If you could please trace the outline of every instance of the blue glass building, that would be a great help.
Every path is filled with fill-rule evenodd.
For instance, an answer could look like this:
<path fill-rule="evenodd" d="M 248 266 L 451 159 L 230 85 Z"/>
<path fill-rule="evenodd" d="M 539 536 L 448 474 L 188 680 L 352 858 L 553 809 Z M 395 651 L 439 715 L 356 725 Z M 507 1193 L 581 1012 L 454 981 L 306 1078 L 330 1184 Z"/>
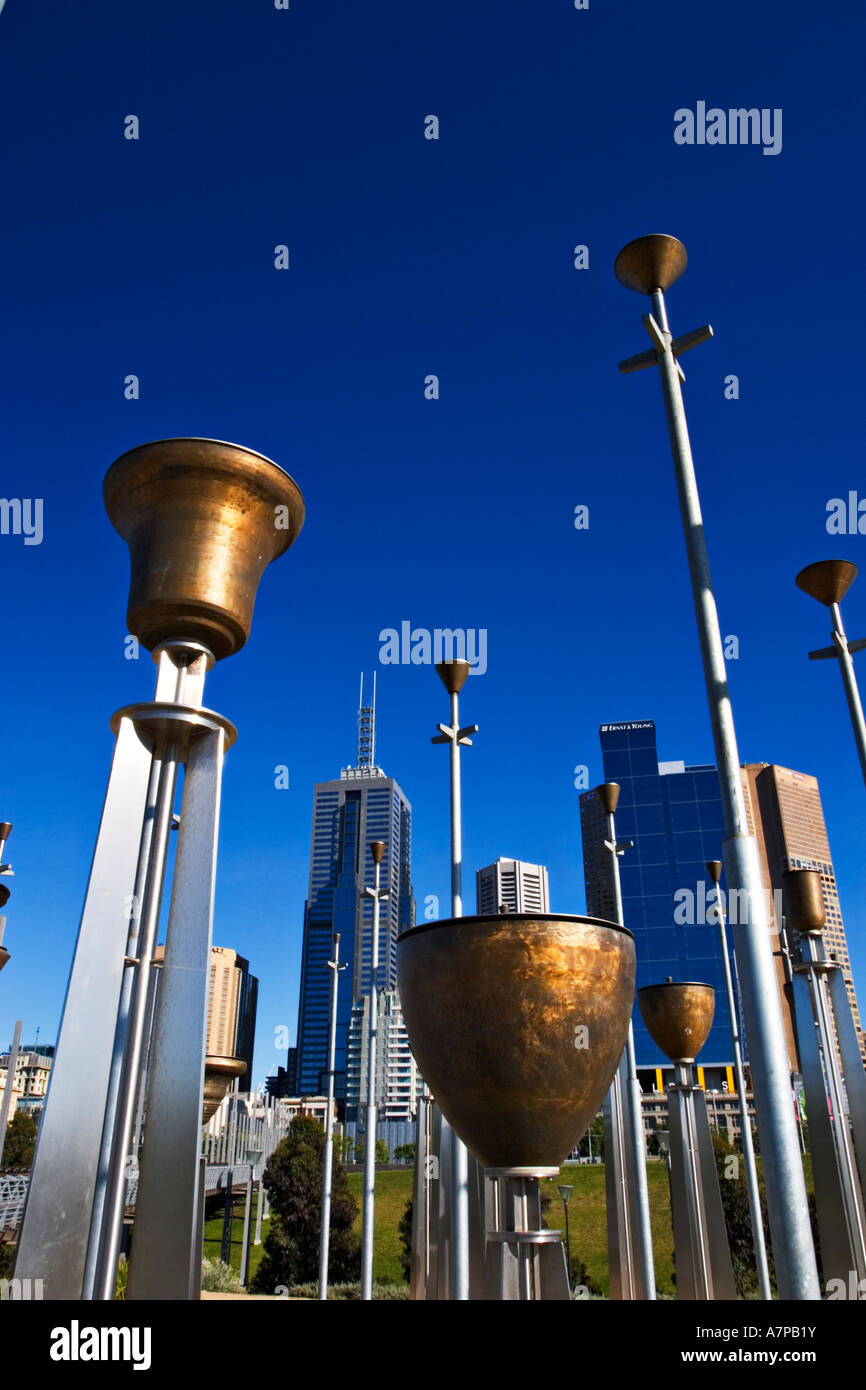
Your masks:
<path fill-rule="evenodd" d="M 625 926 L 634 934 L 637 964 L 637 987 L 663 982 L 667 978 L 711 984 L 716 991 L 714 1023 L 698 1062 L 703 1066 L 728 1066 L 732 1059 L 731 1035 L 718 927 L 706 907 L 714 889 L 704 866 L 708 860 L 721 860 L 725 829 L 718 774 L 714 765 L 685 766 L 683 762 L 658 762 L 655 722 L 647 720 L 601 725 L 600 734 L 605 781 L 616 782 L 622 788 L 615 822 L 618 841 L 633 840 L 634 845 L 619 858 Z M 613 912 L 610 854 L 601 847 L 605 832 L 603 813 L 593 791 L 581 795 L 581 823 L 588 914 L 610 919 Z M 636 1004 L 633 1017 L 637 1066 L 643 1068 L 667 1067 L 671 1064 L 651 1040 Z"/>
<path fill-rule="evenodd" d="M 373 706 L 361 708 L 358 764 L 342 771 L 340 778 L 315 785 L 309 887 L 305 911 L 297 1044 L 297 1088 L 299 1094 L 323 1094 L 327 1088 L 329 999 L 332 972 L 326 966 L 332 955 L 334 933 L 340 933 L 340 960 L 349 966 L 339 975 L 335 1072 L 335 1095 L 345 1099 L 348 1034 L 353 1001 L 370 992 L 371 974 L 372 900 L 364 894 L 364 886 L 374 884 L 374 868 L 368 847 L 371 840 L 382 840 L 386 847 L 381 867 L 381 886 L 389 888 L 390 896 L 381 903 L 378 973 L 379 988 L 396 989 L 396 938 L 413 924 L 415 907 L 411 883 L 411 807 L 398 783 L 374 764 Z"/>

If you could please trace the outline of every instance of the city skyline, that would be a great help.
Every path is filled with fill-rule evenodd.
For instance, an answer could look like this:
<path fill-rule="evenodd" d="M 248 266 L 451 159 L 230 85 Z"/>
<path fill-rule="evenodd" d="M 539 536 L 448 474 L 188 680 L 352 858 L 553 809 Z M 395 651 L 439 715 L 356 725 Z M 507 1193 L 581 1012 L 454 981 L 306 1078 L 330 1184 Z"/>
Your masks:
<path fill-rule="evenodd" d="M 299 481 L 308 517 L 296 546 L 263 577 L 248 647 L 209 674 L 205 699 L 239 728 L 225 770 L 213 940 L 235 945 L 260 981 L 254 1079 L 283 1064 L 295 1030 L 313 786 L 352 757 L 357 671 L 377 668 L 381 756 L 412 802 L 417 920 L 449 908 L 447 755 L 428 743 L 448 704 L 432 666 L 380 660 L 386 632 L 483 631 L 486 672 L 466 681 L 460 711 L 481 730 L 463 757 L 465 876 L 506 850 L 549 867 L 553 911 L 583 912 L 578 793 L 603 779 L 595 732 L 603 720 L 650 708 L 663 731 L 659 758 L 715 761 L 657 374 L 620 377 L 617 362 L 648 347 L 639 300 L 615 282 L 613 258 L 629 239 L 657 229 L 682 238 L 690 264 L 666 300 L 675 333 L 711 321 L 715 338 L 684 358 L 685 395 L 742 762 L 766 759 L 819 778 L 857 992 L 866 991 L 866 802 L 837 669 L 806 654 L 829 643 L 829 616 L 794 586 L 802 566 L 833 555 L 866 564 L 857 461 L 863 435 L 859 267 L 837 249 L 859 237 L 864 190 L 855 179 L 863 14 L 840 13 L 816 63 L 812 9 L 732 5 L 711 32 L 702 10 L 684 12 L 668 37 L 664 78 L 646 87 L 658 16 L 633 0 L 612 11 L 547 8 L 445 4 L 434 23 L 391 0 L 375 16 L 212 4 L 201 14 L 154 0 L 147 28 L 106 0 L 93 0 L 86 27 L 68 5 L 3 9 L 0 98 L 7 204 L 26 210 L 4 226 L 8 363 L 3 379 L 4 497 L 43 501 L 41 537 L 0 535 L 4 606 L 4 764 L 0 816 L 13 822 L 0 1030 L 55 1040 L 112 752 L 111 713 L 153 696 L 154 667 L 126 650 L 127 551 L 103 513 L 102 478 L 115 457 L 144 440 L 190 434 L 235 440 L 271 457 Z M 784 110 L 784 149 L 768 159 L 759 148 L 676 144 L 674 113 L 699 103 Z M 866 582 L 862 573 L 841 606 L 852 641 L 866 635 Z M 790 345 L 825 341 L 831 323 L 834 346 L 801 365 Z M 820 223 L 801 236 L 803 189 L 823 207 Z M 125 138 L 124 116 L 139 114 L 140 140 Z M 439 140 L 424 138 L 429 112 L 440 116 Z M 274 247 L 286 244 L 291 265 L 277 270 Z"/>

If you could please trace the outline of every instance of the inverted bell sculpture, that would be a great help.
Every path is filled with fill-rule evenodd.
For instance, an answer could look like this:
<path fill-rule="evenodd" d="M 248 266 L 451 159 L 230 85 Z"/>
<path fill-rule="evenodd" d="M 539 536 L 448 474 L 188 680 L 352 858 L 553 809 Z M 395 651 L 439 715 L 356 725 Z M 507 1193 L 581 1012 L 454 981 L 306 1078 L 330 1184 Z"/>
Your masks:
<path fill-rule="evenodd" d="M 202 1123 L 206 1124 L 216 1111 L 224 1098 L 229 1092 L 236 1078 L 245 1074 L 247 1070 L 247 1063 L 241 1058 L 219 1056 L 208 1054 L 205 1059 L 205 1068 L 202 1115 Z"/>
<path fill-rule="evenodd" d="M 398 986 L 412 1051 L 424 1077 L 451 1127 L 486 1168 L 535 1168 L 560 1164 L 583 1134 L 606 1093 L 625 1045 L 634 993 L 635 961 L 633 937 L 627 930 L 605 921 L 582 916 L 510 914 L 491 916 L 471 916 L 422 924 L 400 935 L 397 946 Z"/>
<path fill-rule="evenodd" d="M 706 1041 L 711 1028 L 714 1014 L 715 993 L 710 985 L 691 982 L 669 982 L 643 987 L 637 993 L 639 1008 L 646 1027 L 657 1046 L 675 1063 L 692 1064 Z"/>
<path fill-rule="evenodd" d="M 181 438 L 153 442 L 132 449 L 114 462 L 104 480 L 104 499 L 108 516 L 130 548 L 131 578 L 127 618 L 129 630 L 150 651 L 164 641 L 191 640 L 204 644 L 218 660 L 238 651 L 248 639 L 258 584 L 267 565 L 292 546 L 304 522 L 304 499 L 294 480 L 277 465 L 259 453 L 234 444 L 207 439 Z"/>

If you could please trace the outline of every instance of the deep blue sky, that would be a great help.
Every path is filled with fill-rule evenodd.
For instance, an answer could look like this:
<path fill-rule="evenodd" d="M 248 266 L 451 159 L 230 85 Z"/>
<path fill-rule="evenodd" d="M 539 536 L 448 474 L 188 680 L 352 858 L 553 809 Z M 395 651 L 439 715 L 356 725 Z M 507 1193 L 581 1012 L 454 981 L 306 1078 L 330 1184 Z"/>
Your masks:
<path fill-rule="evenodd" d="M 711 762 L 713 750 L 657 372 L 621 377 L 616 362 L 649 346 L 640 320 L 648 305 L 613 279 L 613 257 L 630 238 L 666 230 L 686 242 L 690 269 L 667 298 L 675 333 L 711 321 L 717 336 L 685 359 L 686 396 L 723 632 L 739 636 L 740 658 L 728 665 L 742 760 L 775 761 L 819 776 L 859 992 L 866 1005 L 865 802 L 837 669 L 805 658 L 829 640 L 827 615 L 793 586 L 802 565 L 835 554 L 863 564 L 864 537 L 826 535 L 826 501 L 866 486 L 863 468 L 863 16 L 858 7 L 772 1 L 664 8 L 632 0 L 575 10 L 570 0 L 344 4 L 153 0 L 148 6 L 9 0 L 0 18 L 0 124 L 3 351 L 0 397 L 3 496 L 44 498 L 44 543 L 0 535 L 3 594 L 3 816 L 15 822 L 6 944 L 13 956 L 0 981 L 0 1046 L 21 1016 L 26 1036 L 54 1040 L 112 751 L 108 720 L 115 707 L 152 695 L 153 666 L 123 659 L 128 553 L 102 511 L 101 480 L 114 457 L 144 440 L 191 433 L 238 441 L 271 456 L 296 477 L 307 499 L 307 524 L 295 548 L 264 575 L 249 646 L 210 675 L 206 699 L 238 724 L 240 739 L 227 757 L 214 940 L 246 953 L 261 982 L 255 1080 L 279 1061 L 273 1030 L 295 1022 L 313 787 L 354 759 L 358 674 L 377 665 L 380 629 L 400 624 L 487 629 L 488 672 L 467 682 L 462 714 L 482 729 L 464 764 L 467 899 L 473 900 L 472 870 L 501 854 L 547 863 L 554 910 L 584 911 L 575 764 L 601 780 L 600 722 L 654 717 L 661 758 Z M 379 667 L 378 754 L 414 805 L 414 891 L 448 901 L 447 753 L 428 741 L 448 702 L 430 667 Z M 783 150 L 675 145 L 674 111 L 697 104 L 783 108 Z M 850 637 L 866 635 L 866 590 L 856 585 L 845 605 Z M 123 400 L 126 374 L 141 377 L 141 400 Z M 291 269 L 272 268 L 276 244 L 289 244 Z M 289 765 L 291 789 L 275 791 L 273 768 Z M 440 376 L 440 400 L 424 400 L 426 374 Z M 589 246 L 589 270 L 573 269 L 574 245 Z M 123 139 L 126 115 L 140 117 L 140 140 Z M 590 506 L 589 531 L 573 529 L 578 503 Z M 726 374 L 739 375 L 740 400 L 724 399 Z M 424 139 L 426 115 L 439 115 L 440 140 Z"/>

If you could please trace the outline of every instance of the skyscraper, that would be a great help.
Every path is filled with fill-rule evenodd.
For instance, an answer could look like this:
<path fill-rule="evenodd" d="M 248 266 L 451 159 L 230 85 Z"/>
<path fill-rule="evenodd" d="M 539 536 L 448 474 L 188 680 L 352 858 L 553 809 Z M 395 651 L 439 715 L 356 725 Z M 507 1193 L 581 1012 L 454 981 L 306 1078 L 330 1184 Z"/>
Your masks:
<path fill-rule="evenodd" d="M 476 908 L 478 913 L 486 915 L 497 913 L 502 905 L 512 912 L 542 913 L 549 912 L 549 896 L 548 875 L 546 867 L 515 860 L 499 858 L 493 864 L 476 871 Z"/>
<path fill-rule="evenodd" d="M 841 967 L 864 1062 L 866 1058 L 866 1036 L 861 1028 L 848 948 L 817 779 L 813 776 L 775 765 L 746 764 L 742 772 L 750 823 L 758 843 L 765 883 L 774 895 L 782 893 L 784 869 L 813 869 L 820 872 L 826 913 L 826 925 L 823 932 L 826 951 Z M 782 988 L 787 1007 L 783 1011 L 787 1033 L 793 1038 L 789 991 Z M 783 971 L 780 960 L 776 973 Z"/>
<path fill-rule="evenodd" d="M 414 924 L 414 901 L 411 883 L 411 807 L 398 783 L 375 764 L 375 683 L 373 703 L 364 706 L 362 685 L 357 764 L 343 769 L 339 778 L 315 785 L 308 897 L 305 908 L 297 1046 L 298 1056 L 298 1089 L 301 1094 L 322 1094 L 327 1085 L 329 1000 L 331 973 L 327 967 L 336 931 L 341 935 L 340 958 L 350 966 L 338 978 L 335 1095 L 345 1100 L 348 1032 L 353 1002 L 371 990 L 372 900 L 364 895 L 364 886 L 374 884 L 373 864 L 368 847 L 371 840 L 382 840 L 386 846 L 380 878 L 391 894 L 381 905 L 378 972 L 378 988 L 393 989 L 396 984 L 396 935 Z"/>
<path fill-rule="evenodd" d="M 720 859 L 725 830 L 718 776 L 715 766 L 658 761 L 655 722 L 645 720 L 601 725 L 600 733 L 605 781 L 617 782 L 622 787 L 616 818 L 617 838 L 634 842 L 619 860 L 625 925 L 634 935 L 637 966 L 636 988 L 673 979 L 711 984 L 716 992 L 714 1022 L 700 1059 L 703 1067 L 729 1066 L 733 1054 L 718 927 L 707 916 L 706 860 Z M 604 817 L 594 791 L 581 794 L 581 824 L 588 915 L 610 919 L 613 909 L 610 854 L 601 846 L 605 835 Z M 638 1067 L 669 1067 L 668 1061 L 653 1042 L 636 1006 L 633 1015 L 636 1056 Z"/>
<path fill-rule="evenodd" d="M 258 987 L 258 979 L 249 973 L 249 962 L 232 949 L 212 946 L 211 955 L 206 1051 L 208 1055 L 241 1057 L 247 1062 L 247 1069 L 242 1082 L 243 1089 L 252 1090 L 252 1072 Z"/>

